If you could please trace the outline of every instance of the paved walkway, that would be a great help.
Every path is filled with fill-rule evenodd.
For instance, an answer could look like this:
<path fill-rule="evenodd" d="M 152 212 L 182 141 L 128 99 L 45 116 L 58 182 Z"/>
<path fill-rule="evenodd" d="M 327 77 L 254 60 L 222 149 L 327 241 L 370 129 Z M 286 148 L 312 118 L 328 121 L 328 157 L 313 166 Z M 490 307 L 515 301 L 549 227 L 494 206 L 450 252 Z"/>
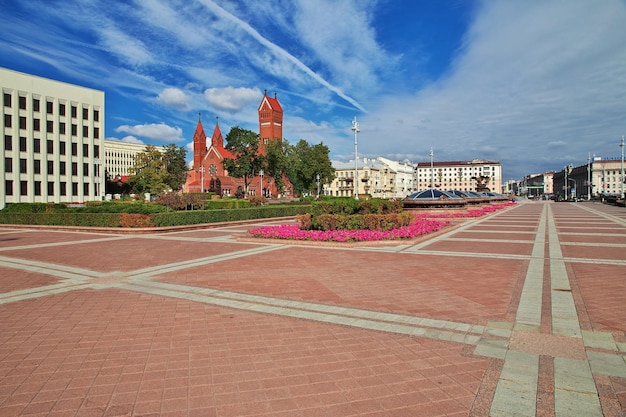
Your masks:
<path fill-rule="evenodd" d="M 11 228 L 0 229 L 0 416 L 492 416 L 625 416 L 626 403 L 626 211 L 622 208 L 590 203 L 531 202 L 476 219 L 422 241 L 365 247 L 291 245 L 278 242 L 251 242 L 240 239 L 252 225 L 149 235 L 108 234 Z"/>

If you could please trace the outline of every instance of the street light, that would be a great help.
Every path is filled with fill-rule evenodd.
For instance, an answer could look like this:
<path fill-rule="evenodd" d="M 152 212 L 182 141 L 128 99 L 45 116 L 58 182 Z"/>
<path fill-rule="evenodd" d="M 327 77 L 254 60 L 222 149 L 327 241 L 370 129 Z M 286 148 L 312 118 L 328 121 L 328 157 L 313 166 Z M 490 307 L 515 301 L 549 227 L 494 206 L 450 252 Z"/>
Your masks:
<path fill-rule="evenodd" d="M 587 199 L 589 202 L 591 199 L 591 155 L 589 152 L 588 156 L 587 175 L 588 176 L 587 181 L 588 192 Z"/>
<path fill-rule="evenodd" d="M 201 166 L 199 169 L 199 170 L 201 174 L 201 192 L 204 193 L 204 174 L 205 170 L 204 166 Z"/>
<path fill-rule="evenodd" d="M 352 127 L 351 129 L 354 133 L 354 138 L 355 138 L 354 142 L 355 148 L 355 183 L 354 181 L 355 187 L 355 199 L 357 200 L 359 199 L 358 192 L 358 163 L 357 140 L 357 135 L 360 130 L 359 129 L 359 125 L 357 122 L 356 115 L 352 123 Z"/>
<path fill-rule="evenodd" d="M 260 177 L 261 193 L 262 196 L 265 196 L 263 190 L 263 180 L 264 172 L 262 168 L 259 172 Z"/>
<path fill-rule="evenodd" d="M 434 187 L 434 157 L 433 148 L 431 147 L 429 155 L 430 156 L 431 174 L 430 188 L 433 189 Z"/>
<path fill-rule="evenodd" d="M 319 198 L 320 194 L 320 175 L 318 174 L 316 175 L 317 189 L 317 198 Z"/>
<path fill-rule="evenodd" d="M 622 143 L 618 146 L 623 149 L 622 150 L 622 175 L 620 183 L 620 197 L 623 201 L 624 197 L 624 182 L 626 178 L 624 178 L 624 135 L 622 135 Z"/>

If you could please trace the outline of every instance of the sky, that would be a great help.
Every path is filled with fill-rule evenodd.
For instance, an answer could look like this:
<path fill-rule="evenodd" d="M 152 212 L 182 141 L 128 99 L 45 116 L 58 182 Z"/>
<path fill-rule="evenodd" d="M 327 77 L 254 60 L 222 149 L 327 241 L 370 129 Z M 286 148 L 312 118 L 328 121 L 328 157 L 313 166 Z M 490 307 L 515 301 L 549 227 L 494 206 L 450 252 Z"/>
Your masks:
<path fill-rule="evenodd" d="M 332 161 L 354 160 L 355 149 L 352 122 L 356 118 L 360 129 L 357 135 L 359 157 L 382 157 L 415 163 L 429 161 L 432 147 L 435 161 L 490 160 L 501 161 L 504 181 L 531 174 L 561 170 L 566 164 L 583 165 L 593 156 L 621 158 L 620 142 L 626 133 L 626 0 L 216 0 L 0 0 L 0 67 L 105 91 L 105 138 L 137 143 L 186 146 L 190 160 L 193 136 L 199 117 L 209 138 L 218 119 L 224 137 L 233 125 L 258 132 L 257 110 L 265 91 L 279 100 L 284 110 L 283 137 L 293 144 L 301 139 L 329 146 Z"/>

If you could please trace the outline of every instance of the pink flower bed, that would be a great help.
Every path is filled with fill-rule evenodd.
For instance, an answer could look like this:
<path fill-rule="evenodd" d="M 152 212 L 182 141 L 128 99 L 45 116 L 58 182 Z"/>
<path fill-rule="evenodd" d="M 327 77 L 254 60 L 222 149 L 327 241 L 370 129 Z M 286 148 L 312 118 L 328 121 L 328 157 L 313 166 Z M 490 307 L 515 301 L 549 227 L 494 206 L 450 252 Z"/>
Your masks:
<path fill-rule="evenodd" d="M 365 230 L 336 230 L 330 231 L 308 230 L 301 230 L 297 224 L 291 225 L 267 226 L 248 231 L 249 234 L 255 237 L 277 239 L 345 242 L 368 241 L 408 239 L 436 231 L 449 224 L 449 221 L 440 221 L 425 219 L 420 219 L 407 226 L 387 231 Z"/>
<path fill-rule="evenodd" d="M 488 206 L 480 209 L 472 210 L 462 213 L 419 214 L 415 221 L 407 226 L 387 231 L 365 230 L 336 230 L 330 231 L 308 230 L 301 230 L 297 224 L 261 227 L 248 231 L 249 235 L 260 238 L 293 240 L 316 241 L 348 242 L 410 239 L 437 231 L 449 224 L 449 221 L 430 220 L 432 218 L 479 217 L 486 214 L 509 206 L 512 203 Z"/>

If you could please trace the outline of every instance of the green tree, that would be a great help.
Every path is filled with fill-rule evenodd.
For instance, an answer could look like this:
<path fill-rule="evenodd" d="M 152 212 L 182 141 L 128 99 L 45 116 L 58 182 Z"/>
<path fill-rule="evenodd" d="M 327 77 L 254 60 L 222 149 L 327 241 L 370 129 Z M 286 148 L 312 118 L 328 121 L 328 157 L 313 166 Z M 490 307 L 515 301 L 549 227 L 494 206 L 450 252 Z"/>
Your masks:
<path fill-rule="evenodd" d="M 243 178 L 244 182 L 244 193 L 248 195 L 248 185 L 249 179 L 255 176 L 264 166 L 264 157 L 258 153 L 259 139 L 259 134 L 252 131 L 243 129 L 235 125 L 230 131 L 225 138 L 227 142 L 225 148 L 233 154 L 234 158 L 223 158 L 223 168 L 228 171 L 229 176 L 237 178 Z"/>
<path fill-rule="evenodd" d="M 169 188 L 166 182 L 167 171 L 164 169 L 162 154 L 154 145 L 147 145 L 144 151 L 139 153 L 135 157 L 134 166 L 129 169 L 131 176 L 128 181 L 134 192 L 139 193 L 144 193 L 148 192 L 152 194 L 157 194 Z"/>
<path fill-rule="evenodd" d="M 306 140 L 301 139 L 297 144 L 288 148 L 287 153 L 287 174 L 294 187 L 294 191 L 298 194 L 307 193 L 316 194 L 317 190 L 317 175 L 320 175 L 320 184 L 329 183 L 334 179 L 334 169 L 329 157 L 330 152 L 328 147 L 322 143 L 311 146 Z"/>
<path fill-rule="evenodd" d="M 177 191 L 182 189 L 182 187 L 186 180 L 188 175 L 188 171 L 185 159 L 186 159 L 186 149 L 182 146 L 179 147 L 174 144 L 167 145 L 163 154 L 163 162 L 166 172 L 165 182 L 172 190 Z"/>
<path fill-rule="evenodd" d="M 285 185 L 283 178 L 287 170 L 287 150 L 290 145 L 286 140 L 280 141 L 276 140 L 272 140 L 265 146 L 266 152 L 264 168 L 266 176 L 273 179 L 279 193 L 282 193 Z"/>

